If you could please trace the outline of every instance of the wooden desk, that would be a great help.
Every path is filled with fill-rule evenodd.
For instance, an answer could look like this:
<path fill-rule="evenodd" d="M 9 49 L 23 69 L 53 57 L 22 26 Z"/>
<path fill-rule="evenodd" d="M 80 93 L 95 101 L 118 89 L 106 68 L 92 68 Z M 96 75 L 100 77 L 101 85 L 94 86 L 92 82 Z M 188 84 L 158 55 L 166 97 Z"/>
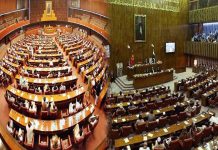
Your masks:
<path fill-rule="evenodd" d="M 84 61 L 77 63 L 77 66 L 78 72 L 80 68 L 88 63 L 93 60 L 93 56 L 88 59 Z"/>
<path fill-rule="evenodd" d="M 56 58 L 62 58 L 63 56 L 63 54 L 33 54 L 33 57 L 42 58 L 47 58 L 48 60 L 49 57 Z"/>
<path fill-rule="evenodd" d="M 39 54 L 41 54 L 39 53 L 40 51 L 42 55 L 43 54 L 57 54 L 59 52 L 56 50 L 51 49 L 47 50 L 36 50 L 36 53 Z"/>
<path fill-rule="evenodd" d="M 36 65 L 43 64 L 49 64 L 52 60 L 53 64 L 58 65 L 60 60 L 59 59 L 47 60 L 37 60 L 29 59 L 28 62 L 32 64 L 38 64 Z M 63 61 L 63 60 L 62 59 L 62 61 Z M 64 62 L 65 62 L 65 61 L 64 60 Z"/>
<path fill-rule="evenodd" d="M 96 63 L 87 70 L 83 71 L 83 77 L 84 79 L 86 75 L 90 73 L 96 68 L 98 67 L 103 60 L 101 56 L 100 59 L 96 62 L 98 63 Z"/>
<path fill-rule="evenodd" d="M 95 79 L 96 82 L 100 81 L 105 73 L 106 69 L 106 66 L 104 66 L 100 73 L 99 73 Z"/>
<path fill-rule="evenodd" d="M 148 87 L 148 92 L 153 92 L 159 90 L 166 90 L 166 87 L 162 85 L 163 86 L 156 86 L 154 90 L 152 90 L 154 89 L 150 87 L 149 89 Z M 123 92 L 123 96 L 134 95 L 135 94 L 135 90 L 131 90 L 129 91 L 125 91 Z M 140 94 L 145 93 L 146 93 L 146 90 L 144 89 L 140 89 L 138 90 Z M 120 96 L 119 93 L 115 93 L 114 95 L 113 93 L 113 97 L 119 97 Z"/>
<path fill-rule="evenodd" d="M 191 98 L 194 90 L 198 89 L 200 86 L 206 84 L 209 80 L 217 78 L 214 76 L 214 75 L 210 77 L 203 81 L 192 86 L 187 88 L 187 90 L 186 94 L 187 98 Z"/>
<path fill-rule="evenodd" d="M 4 144 L 9 148 L 12 150 L 25 150 L 25 148 L 20 145 L 14 138 L 7 130 L 1 123 L 0 125 L 0 135 L 2 139 Z"/>
<path fill-rule="evenodd" d="M 76 59 L 75 59 L 78 54 L 78 53 L 78 51 L 76 51 L 76 53 L 69 53 L 69 57 L 72 61 L 72 64 L 75 66 L 77 66 L 77 64 L 86 60 L 94 56 L 92 55 L 95 54 L 92 50 L 85 49 L 87 50 L 83 51 L 84 52 L 79 54 L 80 55 L 84 56 L 83 57 L 83 58 L 78 60 Z M 73 54 L 74 54 L 75 57 L 72 57 Z"/>
<path fill-rule="evenodd" d="M 82 45 L 77 45 L 72 47 L 66 48 L 65 52 L 66 50 L 66 55 L 70 54 L 69 53 L 69 52 L 78 50 L 78 49 L 82 48 Z"/>
<path fill-rule="evenodd" d="M 129 138 L 124 138 L 116 139 L 115 142 L 115 148 L 117 148 L 125 146 L 134 144 L 141 143 L 145 141 L 149 141 L 157 138 L 160 137 L 164 136 L 169 135 L 178 131 L 183 130 L 183 129 L 188 127 L 192 125 L 193 122 L 197 123 L 210 118 L 210 117 L 215 114 L 209 112 L 209 113 L 198 115 L 197 116 L 190 119 L 188 119 L 185 121 L 180 122 L 172 125 L 167 128 L 162 128 L 155 131 L 153 131 L 143 135 L 144 134 L 141 134 L 135 135 Z M 166 131 L 168 132 L 165 132 Z"/>
<path fill-rule="evenodd" d="M 70 116 L 66 118 L 53 120 L 43 120 L 31 118 L 19 113 L 12 109 L 11 110 L 9 114 L 9 116 L 15 123 L 19 125 L 23 128 L 25 128 L 29 121 L 35 123 L 35 127 L 34 131 L 38 133 L 49 134 L 63 133 L 64 129 L 65 131 L 71 129 L 77 124 L 83 121 L 88 117 L 94 112 L 94 105 L 92 104 L 90 105 L 74 115 Z"/>
<path fill-rule="evenodd" d="M 7 54 L 7 56 L 13 59 L 19 61 L 17 62 L 23 63 L 24 59 L 22 58 L 20 58 L 10 54 Z"/>
<path fill-rule="evenodd" d="M 137 120 L 139 117 L 139 114 L 133 114 L 135 115 L 131 115 L 119 117 L 112 118 L 112 124 L 126 123 L 129 122 Z M 175 105 L 170 105 L 172 106 L 169 106 L 155 110 L 153 112 L 154 115 L 158 115 L 163 113 L 166 112 L 174 111 Z M 142 117 L 143 118 L 144 118 L 150 113 L 148 112 L 144 112 L 140 114 Z M 183 106 L 187 106 L 190 102 L 184 102 L 180 104 Z"/>
<path fill-rule="evenodd" d="M 216 88 L 207 92 L 203 94 L 202 93 L 201 100 L 201 105 L 206 107 L 207 105 L 208 107 L 208 99 L 211 95 L 216 94 L 217 91 L 218 93 L 218 87 L 216 87 Z"/>
<path fill-rule="evenodd" d="M 70 61 L 72 57 L 77 55 L 82 49 L 77 49 L 79 50 L 69 52 L 69 54 L 68 54 Z M 89 49 L 87 48 L 82 51 L 85 52 L 89 51 Z"/>
<path fill-rule="evenodd" d="M 30 101 L 34 101 L 40 105 L 44 97 L 49 101 L 47 102 L 54 101 L 56 103 L 67 103 L 78 97 L 83 97 L 83 96 L 85 92 L 86 91 L 84 87 L 82 87 L 76 90 L 68 92 L 62 94 L 46 95 L 39 95 L 30 93 L 23 91 L 20 90 L 13 87 L 14 86 L 9 85 L 7 88 L 7 91 L 11 93 L 16 97 L 20 97 L 22 99 Z"/>
<path fill-rule="evenodd" d="M 121 102 L 119 103 L 112 104 L 110 105 L 106 105 L 106 109 L 110 109 L 119 108 L 120 106 L 125 107 L 127 107 L 131 105 L 131 103 L 129 102 Z M 151 102 L 155 100 L 155 97 L 151 98 L 150 100 L 146 98 L 141 100 L 135 100 L 131 102 L 135 105 L 142 103 L 146 103 Z M 162 98 L 166 98 L 167 94 L 163 94 L 158 97 Z"/>
<path fill-rule="evenodd" d="M 28 83 L 34 85 L 34 84 L 37 85 L 35 84 L 40 85 L 46 85 L 44 84 L 52 85 L 59 84 L 59 85 L 63 83 L 66 84 L 72 84 L 72 85 L 76 83 L 77 79 L 77 77 L 75 76 L 66 76 L 68 77 L 52 78 L 44 78 L 42 79 L 38 78 L 24 77 L 22 77 L 26 79 Z M 18 84 L 21 77 L 21 75 L 16 75 L 15 78 L 17 82 Z"/>
<path fill-rule="evenodd" d="M 45 68 L 33 67 L 27 66 L 23 66 L 24 70 L 29 70 L 27 71 L 33 72 L 35 70 L 39 72 L 59 72 L 57 71 L 63 72 L 67 72 L 69 67 L 70 68 L 72 67 L 68 66 L 58 67 Z"/>
<path fill-rule="evenodd" d="M 29 54 L 24 52 L 25 51 L 18 51 L 15 50 L 11 52 L 21 56 L 21 58 L 25 59 L 26 58 L 30 55 Z"/>
<path fill-rule="evenodd" d="M 12 66 L 18 69 L 18 68 L 21 66 L 8 60 L 4 58 L 3 57 L 3 61 L 11 66 Z"/>
<path fill-rule="evenodd" d="M 13 73 L 1 66 L 0 65 L 0 70 L 1 70 L 7 75 L 12 78 L 13 77 Z"/>
<path fill-rule="evenodd" d="M 135 64 L 135 65 L 131 67 L 127 66 L 127 77 L 129 80 L 134 78 L 132 77 L 136 74 L 143 74 L 145 71 L 146 70 L 148 69 L 150 72 L 153 66 L 154 69 L 159 67 L 160 71 L 161 69 L 162 62 L 158 62 L 160 63 L 150 64 Z"/>
<path fill-rule="evenodd" d="M 134 75 L 134 79 L 133 82 L 134 88 L 143 88 L 153 86 L 160 84 L 162 84 L 173 80 L 173 70 L 167 71 L 169 70 L 162 72 L 161 72 L 154 74 L 146 76 L 140 77 L 136 77 L 136 75 Z"/>

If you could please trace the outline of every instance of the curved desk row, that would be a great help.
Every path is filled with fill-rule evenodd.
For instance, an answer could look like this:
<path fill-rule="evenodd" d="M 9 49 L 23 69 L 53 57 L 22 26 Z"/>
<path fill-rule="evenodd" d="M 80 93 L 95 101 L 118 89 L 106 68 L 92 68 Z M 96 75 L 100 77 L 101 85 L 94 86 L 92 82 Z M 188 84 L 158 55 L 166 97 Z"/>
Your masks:
<path fill-rule="evenodd" d="M 13 73 L 1 66 L 0 65 L 0 70 L 1 70 L 7 75 L 12 78 L 13 77 Z"/>
<path fill-rule="evenodd" d="M 103 59 L 101 56 L 100 59 L 92 66 L 88 69 L 83 71 L 82 75 L 83 73 L 83 78 L 85 78 L 85 76 L 93 71 L 94 71 L 94 69 L 98 67 L 100 64 L 101 62 L 102 64 Z"/>
<path fill-rule="evenodd" d="M 52 85 L 59 84 L 59 85 L 63 83 L 67 85 L 74 85 L 77 81 L 77 77 L 75 76 L 71 76 L 56 78 L 42 78 L 44 79 L 37 78 L 25 77 L 20 75 L 16 75 L 15 78 L 18 84 L 19 82 L 21 78 L 21 77 L 25 79 L 29 84 L 34 85 L 46 85 L 44 84 Z"/>
<path fill-rule="evenodd" d="M 18 68 L 20 67 L 20 65 L 12 62 L 7 59 L 3 58 L 3 61 L 9 65 L 13 67 Z"/>
<path fill-rule="evenodd" d="M 37 67 L 23 66 L 23 69 L 26 70 L 30 71 L 31 72 L 35 71 L 42 72 L 54 72 L 55 70 L 55 72 L 59 71 L 63 72 L 67 72 L 70 67 L 71 70 L 71 67 L 67 66 L 59 67 L 41 68 Z"/>
<path fill-rule="evenodd" d="M 34 131 L 45 134 L 53 134 L 67 130 L 71 128 L 77 124 L 81 122 L 91 115 L 94 111 L 94 106 L 95 105 L 91 104 L 79 112 L 71 116 L 65 118 L 53 120 L 44 120 L 36 119 L 24 116 L 24 115 L 19 113 L 12 109 L 11 110 L 9 114 L 9 117 L 19 125 L 24 128 L 25 128 L 29 121 L 33 123 L 34 123 L 35 128 Z"/>
<path fill-rule="evenodd" d="M 172 125 L 167 128 L 162 128 L 158 130 L 150 132 L 147 132 L 149 133 L 142 135 L 144 134 L 135 135 L 129 138 L 122 138 L 115 140 L 115 148 L 117 148 L 134 144 L 141 143 L 145 141 L 148 141 L 153 140 L 159 137 L 163 137 L 164 136 L 169 135 L 178 131 L 183 130 L 183 129 L 188 127 L 192 125 L 193 122 L 198 123 L 208 119 L 214 114 L 210 112 L 208 113 L 197 115 L 197 116 L 186 120 Z"/>
<path fill-rule="evenodd" d="M 125 123 L 137 120 L 139 117 L 139 114 L 133 114 L 135 115 L 130 115 L 119 117 L 112 118 L 112 124 L 116 124 Z M 171 105 L 166 107 L 165 107 L 154 110 L 153 109 L 153 113 L 155 116 L 158 115 L 165 113 L 170 112 L 175 110 L 175 105 Z M 143 118 L 144 118 L 150 113 L 148 112 L 144 112 L 140 114 L 142 117 Z M 183 106 L 186 106 L 190 103 L 188 102 L 184 102 L 180 104 Z"/>
<path fill-rule="evenodd" d="M 1 123 L 0 126 L 0 135 L 3 141 L 3 142 L 7 147 L 8 148 L 12 150 L 25 150 L 25 148 L 20 145 L 14 138 L 6 129 L 6 127 L 5 129 Z"/>
<path fill-rule="evenodd" d="M 83 96 L 83 95 L 85 92 L 86 91 L 84 87 L 82 87 L 76 90 L 64 93 L 64 94 L 45 95 L 41 95 L 33 94 L 23 91 L 20 90 L 13 87 L 14 86 L 9 85 L 7 88 L 7 92 L 13 93 L 12 94 L 16 97 L 18 97 L 22 99 L 27 100 L 31 102 L 31 101 L 35 101 L 37 103 L 41 105 L 41 103 L 43 99 L 43 97 L 47 97 L 45 98 L 49 101 L 47 102 L 54 101 L 56 103 L 66 103 L 66 102 L 81 96 Z"/>

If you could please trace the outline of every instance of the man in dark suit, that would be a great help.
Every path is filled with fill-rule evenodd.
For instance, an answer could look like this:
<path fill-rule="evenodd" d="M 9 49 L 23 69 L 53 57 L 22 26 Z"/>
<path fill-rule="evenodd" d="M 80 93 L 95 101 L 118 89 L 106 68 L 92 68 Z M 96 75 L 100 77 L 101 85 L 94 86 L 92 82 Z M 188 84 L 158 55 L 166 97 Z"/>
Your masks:
<path fill-rule="evenodd" d="M 94 90 L 95 88 L 95 97 L 96 95 L 95 100 L 95 105 L 97 105 L 99 95 L 100 95 L 101 90 L 101 86 L 100 82 L 97 82 L 95 85 Z"/>

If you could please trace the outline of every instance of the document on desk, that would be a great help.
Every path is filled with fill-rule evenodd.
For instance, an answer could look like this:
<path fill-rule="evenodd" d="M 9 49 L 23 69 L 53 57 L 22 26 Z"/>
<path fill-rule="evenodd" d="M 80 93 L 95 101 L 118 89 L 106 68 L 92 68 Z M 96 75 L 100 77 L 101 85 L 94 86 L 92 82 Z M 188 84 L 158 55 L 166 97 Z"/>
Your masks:
<path fill-rule="evenodd" d="M 143 137 L 143 141 L 147 141 L 147 136 L 145 134 Z"/>
<path fill-rule="evenodd" d="M 17 120 L 18 123 L 20 121 L 20 117 L 17 117 L 16 121 Z"/>
<path fill-rule="evenodd" d="M 26 116 L 25 118 L 25 122 L 27 125 L 28 121 L 28 118 Z"/>
<path fill-rule="evenodd" d="M 169 131 L 165 128 L 163 129 L 166 134 L 167 132 Z"/>
<path fill-rule="evenodd" d="M 202 114 L 201 113 L 201 117 L 205 118 L 204 117 L 206 116 Z"/>
<path fill-rule="evenodd" d="M 148 134 L 149 137 L 153 137 L 153 134 L 151 133 Z"/>
<path fill-rule="evenodd" d="M 186 121 L 183 122 L 187 125 L 188 125 L 190 124 Z"/>
<path fill-rule="evenodd" d="M 127 143 L 129 142 L 129 139 L 128 138 L 124 138 L 124 142 Z"/>
<path fill-rule="evenodd" d="M 124 118 L 122 118 L 122 121 L 125 122 L 127 120 Z"/>

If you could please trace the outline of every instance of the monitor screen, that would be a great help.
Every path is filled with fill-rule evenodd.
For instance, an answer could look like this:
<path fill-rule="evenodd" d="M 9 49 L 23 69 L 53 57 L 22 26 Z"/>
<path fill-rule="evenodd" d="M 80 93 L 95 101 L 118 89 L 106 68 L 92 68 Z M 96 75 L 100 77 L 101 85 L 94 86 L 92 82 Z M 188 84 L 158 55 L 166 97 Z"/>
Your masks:
<path fill-rule="evenodd" d="M 169 42 L 171 43 L 166 43 L 166 53 L 174 53 L 175 51 L 175 43 L 173 42 Z"/>

